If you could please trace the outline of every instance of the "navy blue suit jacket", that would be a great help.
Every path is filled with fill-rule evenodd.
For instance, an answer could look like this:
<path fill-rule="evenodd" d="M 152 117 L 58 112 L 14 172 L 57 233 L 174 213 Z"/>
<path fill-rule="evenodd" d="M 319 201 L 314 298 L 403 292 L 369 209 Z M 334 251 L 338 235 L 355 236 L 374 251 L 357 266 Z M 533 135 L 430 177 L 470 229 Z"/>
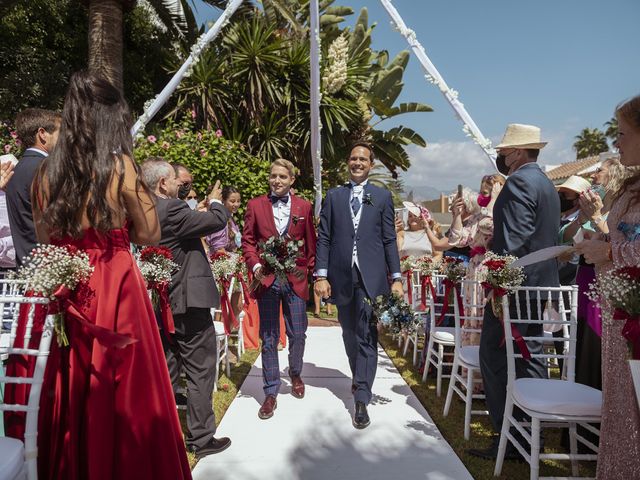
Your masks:
<path fill-rule="evenodd" d="M 13 176 L 6 187 L 6 195 L 9 220 L 16 256 L 16 262 L 18 266 L 22 265 L 22 259 L 32 251 L 37 242 L 33 219 L 31 199 L 31 187 L 37 170 L 45 157 L 42 153 L 32 150 L 26 150 L 23 156 L 15 167 Z"/>
<path fill-rule="evenodd" d="M 508 254 L 520 257 L 540 249 L 557 245 L 560 225 L 560 203 L 558 194 L 552 183 L 536 163 L 530 163 L 522 166 L 508 178 L 495 203 L 493 211 L 494 230 L 492 250 L 499 255 Z M 523 286 L 559 286 L 558 264 L 556 258 L 524 267 L 524 272 L 526 277 Z"/>
<path fill-rule="evenodd" d="M 338 306 L 348 304 L 353 296 L 352 257 L 354 239 L 357 245 L 358 263 L 366 293 L 370 299 L 389 292 L 389 278 L 392 273 L 400 273 L 400 263 L 396 240 L 394 208 L 391 193 L 387 190 L 368 183 L 364 186 L 362 210 L 358 231 L 354 231 L 350 205 L 351 189 L 350 185 L 337 187 L 328 191 L 321 210 L 316 251 L 316 271 L 327 270 L 327 275 L 331 288 L 333 300 Z"/>

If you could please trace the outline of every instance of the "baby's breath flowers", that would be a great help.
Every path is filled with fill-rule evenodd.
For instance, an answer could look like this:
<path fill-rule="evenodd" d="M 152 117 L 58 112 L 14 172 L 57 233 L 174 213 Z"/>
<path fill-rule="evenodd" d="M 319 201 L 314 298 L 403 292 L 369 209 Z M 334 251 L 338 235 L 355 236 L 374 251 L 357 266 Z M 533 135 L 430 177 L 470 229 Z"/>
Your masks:
<path fill-rule="evenodd" d="M 27 290 L 37 295 L 46 297 L 53 301 L 59 301 L 66 297 L 77 288 L 79 284 L 88 282 L 94 270 L 90 263 L 87 253 L 71 245 L 60 246 L 39 244 L 25 259 L 23 265 L 16 273 L 15 278 L 25 281 Z M 58 344 L 65 347 L 69 344 L 64 325 L 63 308 L 59 308 L 54 325 Z"/>
<path fill-rule="evenodd" d="M 640 359 L 640 266 L 630 266 L 617 268 L 608 272 L 599 274 L 596 281 L 591 286 L 587 294 L 594 302 L 608 304 L 613 310 L 613 319 L 625 321 L 621 333 L 629 343 L 633 359 Z"/>

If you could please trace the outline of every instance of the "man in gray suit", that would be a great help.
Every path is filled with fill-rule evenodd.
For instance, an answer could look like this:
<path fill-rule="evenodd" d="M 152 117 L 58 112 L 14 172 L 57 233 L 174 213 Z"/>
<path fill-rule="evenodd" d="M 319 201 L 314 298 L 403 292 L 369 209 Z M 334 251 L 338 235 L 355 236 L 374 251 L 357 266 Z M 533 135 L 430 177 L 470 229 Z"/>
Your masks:
<path fill-rule="evenodd" d="M 496 164 L 500 171 L 509 175 L 507 180 L 495 203 L 493 211 L 494 230 L 492 251 L 500 255 L 507 254 L 520 257 L 543 248 L 557 245 L 560 217 L 560 203 L 555 187 L 536 162 L 540 151 L 547 143 L 540 141 L 540 129 L 529 125 L 511 124 L 507 128 L 504 138 L 496 148 L 499 154 Z M 480 364 L 489 415 L 495 432 L 501 432 L 506 396 L 507 374 L 506 348 L 503 342 L 504 330 L 501 322 L 493 313 L 491 308 L 485 308 L 480 345 Z M 553 259 L 524 267 L 525 279 L 523 286 L 548 286 L 555 287 L 559 286 L 557 261 Z M 518 377 L 547 378 L 546 365 L 538 359 L 516 359 L 516 373 Z M 495 436 L 492 446 L 484 450 L 472 449 L 469 453 L 484 458 L 494 459 L 497 455 L 499 437 Z M 523 337 L 542 335 L 542 325 L 519 325 L 518 329 Z M 526 341 L 530 353 L 540 353 L 543 347 L 540 342 Z M 532 315 L 541 315 L 535 301 L 530 304 Z M 515 449 L 509 448 L 505 458 L 514 458 L 518 456 Z M 526 309 L 526 303 L 521 301 L 521 307 Z"/>
<path fill-rule="evenodd" d="M 216 337 L 209 309 L 219 305 L 219 296 L 209 263 L 201 241 L 202 237 L 220 230 L 227 224 L 229 214 L 221 201 L 221 189 L 218 181 L 206 200 L 208 211 L 193 211 L 186 202 L 176 198 L 181 184 L 172 166 L 161 158 L 153 157 L 144 162 L 142 169 L 144 180 L 157 196 L 157 209 L 161 230 L 161 245 L 171 249 L 174 261 L 181 267 L 173 274 L 169 290 L 171 307 L 175 325 L 175 335 L 163 332 L 162 339 L 172 384 L 175 393 L 179 384 L 181 367 L 184 367 L 187 380 L 187 427 L 186 446 L 199 458 L 223 451 L 232 443 L 228 438 L 215 439 L 216 424 L 212 404 L 212 399 L 216 370 Z"/>

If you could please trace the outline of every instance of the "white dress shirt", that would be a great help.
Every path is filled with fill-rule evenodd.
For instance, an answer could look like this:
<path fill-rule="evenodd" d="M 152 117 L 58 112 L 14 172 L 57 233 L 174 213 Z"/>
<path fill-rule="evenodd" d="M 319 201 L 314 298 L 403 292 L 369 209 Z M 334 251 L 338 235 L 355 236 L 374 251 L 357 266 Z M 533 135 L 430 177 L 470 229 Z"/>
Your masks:
<path fill-rule="evenodd" d="M 354 229 L 354 239 L 352 255 L 352 262 L 351 266 L 356 265 L 359 269 L 359 264 L 357 250 L 357 238 L 358 229 L 363 209 L 364 189 L 365 186 L 368 182 L 368 178 L 361 183 L 357 184 L 350 180 L 351 188 L 351 194 L 349 200 L 349 212 L 350 210 Z M 354 214 L 351 203 L 354 198 L 358 198 L 360 205 L 359 210 Z"/>

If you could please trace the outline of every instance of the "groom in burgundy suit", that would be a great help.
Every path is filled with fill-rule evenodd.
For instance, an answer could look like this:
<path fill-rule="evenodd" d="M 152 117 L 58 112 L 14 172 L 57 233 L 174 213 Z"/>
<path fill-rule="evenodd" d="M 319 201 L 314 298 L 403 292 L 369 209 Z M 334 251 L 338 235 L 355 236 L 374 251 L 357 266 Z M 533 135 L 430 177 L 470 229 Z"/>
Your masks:
<path fill-rule="evenodd" d="M 242 246 L 247 267 L 254 275 L 254 284 L 260 284 L 253 292 L 257 300 L 260 318 L 260 336 L 262 343 L 262 362 L 265 399 L 258 414 L 261 419 L 271 418 L 277 405 L 276 398 L 281 383 L 277 347 L 280 334 L 280 308 L 284 317 L 289 345 L 289 373 L 292 384 L 292 394 L 297 398 L 304 398 L 305 388 L 301 376 L 308 321 L 306 313 L 306 304 L 309 296 L 308 273 L 313 271 L 315 263 L 316 237 L 313 221 L 313 209 L 311 203 L 292 194 L 291 187 L 295 180 L 295 167 L 289 160 L 279 159 L 272 163 L 269 178 L 270 193 L 253 199 L 248 202 L 242 238 Z M 279 237 L 294 241 L 305 241 L 300 248 L 295 270 L 287 273 L 287 281 L 279 280 L 262 260 L 259 243 L 267 241 L 270 237 Z"/>

